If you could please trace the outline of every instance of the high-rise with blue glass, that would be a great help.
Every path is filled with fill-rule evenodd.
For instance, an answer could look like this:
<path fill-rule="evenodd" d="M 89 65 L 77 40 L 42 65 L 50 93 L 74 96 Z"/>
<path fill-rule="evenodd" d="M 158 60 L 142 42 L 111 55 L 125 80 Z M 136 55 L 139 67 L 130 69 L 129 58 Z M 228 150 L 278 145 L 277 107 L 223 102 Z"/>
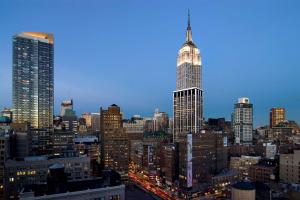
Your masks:
<path fill-rule="evenodd" d="M 52 127 L 53 121 L 54 82 L 54 73 L 53 46 L 54 39 L 52 34 L 37 32 L 24 32 L 14 36 L 13 39 L 13 89 L 13 118 L 15 122 L 23 123 L 28 121 L 33 128 L 47 128 Z"/>

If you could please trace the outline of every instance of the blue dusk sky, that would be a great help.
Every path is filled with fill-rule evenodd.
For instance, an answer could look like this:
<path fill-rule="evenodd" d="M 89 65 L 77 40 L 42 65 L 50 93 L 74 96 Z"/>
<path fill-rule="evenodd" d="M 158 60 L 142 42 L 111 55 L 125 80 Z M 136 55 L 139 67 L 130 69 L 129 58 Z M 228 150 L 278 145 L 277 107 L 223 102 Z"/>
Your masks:
<path fill-rule="evenodd" d="M 96 0 L 0 0 L 0 107 L 12 107 L 12 36 L 17 33 L 27 31 L 52 32 L 55 38 L 55 114 L 59 112 L 61 100 L 73 98 L 76 113 L 99 111 L 100 106 L 106 107 L 113 103 L 118 104 L 127 117 L 137 114 L 150 117 L 156 107 L 172 115 L 172 95 L 176 82 L 176 58 L 179 49 L 184 42 L 187 23 L 187 10 L 190 9 L 193 40 L 200 49 L 203 63 L 204 107 L 205 118 L 214 117 L 225 117 L 229 120 L 234 104 L 239 97 L 249 97 L 254 106 L 254 121 L 256 126 L 268 123 L 269 108 L 274 107 L 285 107 L 287 111 L 287 118 L 300 122 L 300 11 L 300 0 L 253 0 L 249 1 L 237 0 L 150 0 L 112 0 L 108 1 Z"/>

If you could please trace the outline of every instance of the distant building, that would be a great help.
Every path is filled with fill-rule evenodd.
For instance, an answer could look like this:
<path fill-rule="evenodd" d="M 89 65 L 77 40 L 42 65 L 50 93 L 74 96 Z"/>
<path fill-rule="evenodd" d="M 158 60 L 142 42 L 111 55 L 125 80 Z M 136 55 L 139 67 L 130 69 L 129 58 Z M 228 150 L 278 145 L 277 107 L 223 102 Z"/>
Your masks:
<path fill-rule="evenodd" d="M 169 118 L 167 113 L 163 112 L 161 112 L 157 109 L 156 109 L 153 117 L 154 127 L 154 131 L 161 131 L 166 132 L 168 131 L 169 123 Z"/>
<path fill-rule="evenodd" d="M 294 183 L 299 184 L 300 182 L 300 150 L 294 150 L 294 152 L 292 153 L 284 154 L 280 154 L 280 167 L 279 165 L 280 173 L 280 180 L 281 180 L 288 183 Z"/>
<path fill-rule="evenodd" d="M 37 128 L 47 128 L 52 127 L 53 123 L 54 86 L 54 39 L 53 34 L 37 32 L 24 32 L 13 36 L 13 88 L 13 116 L 14 122 L 20 123 L 29 122 L 32 127 Z"/>
<path fill-rule="evenodd" d="M 98 137 L 91 135 L 78 135 L 74 138 L 75 148 L 76 152 L 80 155 L 87 155 L 90 159 L 93 176 L 97 176 L 99 175 L 100 161 L 100 153 L 101 149 L 100 148 L 100 143 Z"/>
<path fill-rule="evenodd" d="M 260 161 L 258 164 L 252 165 L 250 166 L 249 171 L 249 179 L 254 182 L 258 182 L 269 183 L 278 180 L 278 168 L 279 170 L 278 162 L 274 162 L 274 160 L 262 160 L 264 161 Z"/>
<path fill-rule="evenodd" d="M 276 154 L 277 154 L 277 146 L 275 144 L 269 143 L 265 143 L 263 144 L 265 155 L 265 157 L 270 159 L 274 159 Z"/>
<path fill-rule="evenodd" d="M 101 137 L 101 154 L 103 167 L 106 169 L 113 169 L 119 172 L 124 173 L 128 173 L 129 161 L 129 149 L 128 138 L 127 134 L 124 130 L 122 120 L 122 115 L 120 109 L 117 105 L 113 104 L 106 110 L 100 108 L 100 124 L 101 131 L 100 129 Z"/>
<path fill-rule="evenodd" d="M 270 111 L 270 126 L 271 128 L 277 125 L 281 122 L 284 122 L 285 120 L 285 109 L 283 108 L 271 108 Z"/>
<path fill-rule="evenodd" d="M 293 134 L 292 131 L 293 131 L 291 127 L 289 126 L 288 122 L 281 122 L 275 126 L 272 127 L 268 132 L 268 138 L 274 141 L 279 144 L 288 143 Z"/>
<path fill-rule="evenodd" d="M 13 119 L 13 114 L 12 110 L 8 108 L 4 108 L 1 112 L 0 116 L 5 117 L 7 117 L 11 122 Z"/>
<path fill-rule="evenodd" d="M 64 115 L 62 117 L 62 129 L 64 130 L 77 132 L 78 130 L 78 119 L 74 110 L 70 109 L 65 109 L 64 111 Z"/>
<path fill-rule="evenodd" d="M 247 156 L 243 155 L 239 157 L 231 157 L 230 160 L 230 169 L 233 169 L 238 171 L 239 177 L 242 180 L 246 179 L 244 178 L 249 178 L 250 171 L 250 167 L 253 165 L 258 164 L 261 158 L 260 156 Z"/>
<path fill-rule="evenodd" d="M 64 100 L 61 104 L 61 109 L 60 116 L 63 116 L 67 113 L 65 113 L 67 109 L 69 110 L 73 110 L 73 100 L 71 99 L 69 100 Z"/>
<path fill-rule="evenodd" d="M 141 140 L 143 139 L 144 129 L 144 122 L 142 118 L 133 118 L 130 120 L 124 121 L 123 124 L 124 129 L 127 135 L 129 140 Z"/>
<path fill-rule="evenodd" d="M 239 98 L 237 103 L 235 104 L 234 109 L 232 126 L 234 134 L 235 139 L 235 143 L 240 144 L 251 144 L 253 139 L 252 133 L 253 131 L 253 106 L 250 102 L 248 98 Z"/>
<path fill-rule="evenodd" d="M 95 133 L 100 131 L 100 113 L 91 113 L 91 128 L 93 133 Z"/>
<path fill-rule="evenodd" d="M 92 127 L 92 117 L 91 113 L 83 113 L 82 116 L 82 118 L 86 119 L 85 120 L 85 124 L 88 129 L 91 129 Z"/>
<path fill-rule="evenodd" d="M 75 155 L 75 148 L 74 143 L 75 133 L 72 131 L 55 131 L 50 133 L 52 152 L 53 155 L 65 157 L 71 157 Z"/>

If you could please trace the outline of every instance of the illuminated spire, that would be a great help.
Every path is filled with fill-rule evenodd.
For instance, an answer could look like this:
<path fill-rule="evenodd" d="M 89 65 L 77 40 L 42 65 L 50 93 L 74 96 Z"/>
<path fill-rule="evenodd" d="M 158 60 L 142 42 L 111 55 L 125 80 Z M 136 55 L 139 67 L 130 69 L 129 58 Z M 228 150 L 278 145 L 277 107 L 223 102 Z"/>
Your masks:
<path fill-rule="evenodd" d="M 192 32 L 190 24 L 190 12 L 188 8 L 188 25 L 186 35 L 186 42 L 192 42 Z"/>

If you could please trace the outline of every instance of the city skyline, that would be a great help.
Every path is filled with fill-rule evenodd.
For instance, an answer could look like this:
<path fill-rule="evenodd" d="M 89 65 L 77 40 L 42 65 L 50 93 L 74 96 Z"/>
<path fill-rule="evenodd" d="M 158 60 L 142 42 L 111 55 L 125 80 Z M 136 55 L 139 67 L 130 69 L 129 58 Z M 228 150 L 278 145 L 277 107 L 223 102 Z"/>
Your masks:
<path fill-rule="evenodd" d="M 155 107 L 172 115 L 172 99 L 169 94 L 175 90 L 175 70 L 177 49 L 181 46 L 185 33 L 187 14 L 187 8 L 179 8 L 179 2 L 171 6 L 171 11 L 166 15 L 160 7 L 155 12 L 155 6 L 148 8 L 141 6 L 140 10 L 133 13 L 124 10 L 120 7 L 115 8 L 120 16 L 116 17 L 104 10 L 102 14 L 92 7 L 98 4 L 92 1 L 90 6 L 85 5 L 84 20 L 90 20 L 88 24 L 76 17 L 75 12 L 81 10 L 80 3 L 76 2 L 69 17 L 59 22 L 59 17 L 67 6 L 66 2 L 50 4 L 47 0 L 37 5 L 42 7 L 59 5 L 63 8 L 57 8 L 58 16 L 46 23 L 37 19 L 35 23 L 18 23 L 20 27 L 13 25 L 17 18 L 10 18 L 11 13 L 4 12 L 0 14 L 0 22 L 6 22 L 6 30 L 0 33 L 0 41 L 3 45 L 0 49 L 1 53 L 0 58 L 1 73 L 0 78 L 3 83 L 0 88 L 1 94 L 0 107 L 12 107 L 11 101 L 11 77 L 12 62 L 11 39 L 14 34 L 25 31 L 43 31 L 53 33 L 56 40 L 55 45 L 55 62 L 54 66 L 55 80 L 55 114 L 59 113 L 59 106 L 62 100 L 72 97 L 77 115 L 86 112 L 98 112 L 101 106 L 105 107 L 114 103 L 120 105 L 127 118 L 136 113 L 146 117 L 153 114 Z M 205 91 L 204 100 L 204 117 L 225 117 L 229 121 L 236 99 L 245 96 L 250 98 L 254 108 L 254 119 L 255 125 L 261 125 L 268 124 L 268 116 L 270 107 L 285 107 L 288 119 L 299 121 L 299 104 L 300 96 L 294 92 L 299 84 L 296 75 L 298 65 L 296 48 L 299 41 L 294 40 L 299 30 L 288 23 L 292 23 L 296 26 L 298 14 L 293 3 L 281 5 L 276 1 L 266 14 L 261 10 L 266 9 L 267 3 L 240 3 L 241 10 L 249 11 L 242 15 L 240 11 L 230 12 L 230 7 L 221 8 L 222 3 L 218 6 L 214 6 L 212 10 L 222 12 L 226 19 L 221 19 L 222 14 L 216 14 L 214 19 L 204 18 L 204 14 L 200 12 L 202 4 L 190 3 L 191 13 L 196 42 L 200 48 L 203 61 L 203 79 Z M 270 25 L 263 28 L 264 22 L 253 22 L 249 14 L 250 6 L 259 8 L 258 14 Z M 90 32 L 82 38 L 82 31 L 76 28 L 76 22 L 89 31 L 96 30 L 94 34 Z M 110 31 L 110 35 L 104 32 L 107 28 L 122 32 L 122 27 L 124 33 L 120 35 L 115 31 Z M 230 35 L 230 27 L 235 29 L 240 35 Z M 32 18 L 41 12 L 36 10 L 27 17 Z M 69 31 L 62 27 L 63 23 L 70 23 Z M 98 19 L 102 25 L 100 29 L 94 26 Z M 7 6 L 11 8 L 12 4 L 2 2 L 1 7 Z M 209 3 L 203 1 L 203 7 L 213 7 Z M 276 29 L 280 33 L 274 33 L 274 29 L 279 25 L 284 28 Z M 209 23 L 221 21 L 226 23 L 213 25 Z M 215 33 L 219 31 L 225 31 L 223 37 Z M 249 77 L 248 71 L 253 69 L 253 78 Z M 29 6 L 20 0 L 20 7 Z M 50 14 L 47 9 L 45 17 L 50 19 Z M 254 38 L 262 43 L 252 44 Z M 279 9 L 283 13 L 279 16 L 275 15 Z M 241 14 L 240 22 L 234 18 Z M 246 28 L 243 22 L 248 22 L 250 27 Z M 136 27 L 136 29 L 127 28 L 124 31 L 125 26 Z M 218 43 L 223 39 L 227 39 L 224 44 Z M 158 16 L 151 18 L 149 12 Z M 144 34 L 151 29 L 153 34 Z M 289 46 L 293 51 L 285 52 Z M 134 5 L 130 4 L 126 6 L 133 9 Z M 16 5 L 16 11 L 23 13 Z M 113 2 L 105 6 L 114 6 Z M 126 37 L 126 42 L 122 40 L 122 36 Z M 275 21 L 269 21 L 273 16 Z M 280 16 L 282 21 L 276 21 Z M 290 30 L 284 30 L 285 25 Z M 139 26 L 146 30 L 139 30 Z M 275 63 L 273 58 L 279 59 Z M 241 65 L 246 68 L 240 70 Z M 279 96 L 282 99 L 273 99 Z M 138 15 L 141 19 L 135 19 Z"/>

